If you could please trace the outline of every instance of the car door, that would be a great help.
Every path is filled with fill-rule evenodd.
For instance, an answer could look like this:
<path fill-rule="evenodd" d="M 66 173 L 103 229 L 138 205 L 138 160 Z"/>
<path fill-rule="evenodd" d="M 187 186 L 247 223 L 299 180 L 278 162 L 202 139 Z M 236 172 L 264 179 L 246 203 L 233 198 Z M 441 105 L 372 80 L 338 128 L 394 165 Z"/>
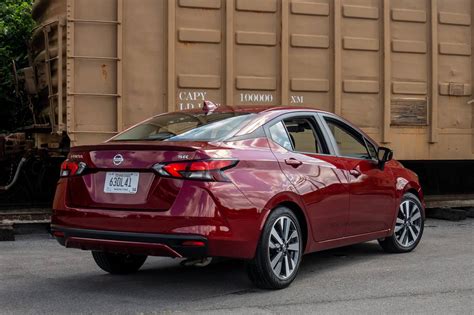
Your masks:
<path fill-rule="evenodd" d="M 342 170 L 343 164 L 336 157 L 329 155 L 329 149 L 314 114 L 300 115 L 285 116 L 272 122 L 267 126 L 266 130 L 272 150 L 279 162 L 280 167 L 302 198 L 313 230 L 313 238 L 317 241 L 329 240 L 345 236 L 348 220 L 349 208 L 349 196 L 348 181 Z"/>
<path fill-rule="evenodd" d="M 378 166 L 378 162 L 376 156 L 376 147 L 364 135 L 348 124 L 334 116 L 324 115 L 324 121 L 326 125 L 328 133 L 332 136 L 333 145 L 336 147 L 338 156 L 342 158 L 349 176 L 350 198 L 350 205 L 349 222 L 347 232 L 348 236 L 361 234 L 389 229 L 392 219 L 393 211 L 393 207 L 396 207 L 395 202 L 396 185 L 390 168 L 386 167 L 382 169 Z"/>

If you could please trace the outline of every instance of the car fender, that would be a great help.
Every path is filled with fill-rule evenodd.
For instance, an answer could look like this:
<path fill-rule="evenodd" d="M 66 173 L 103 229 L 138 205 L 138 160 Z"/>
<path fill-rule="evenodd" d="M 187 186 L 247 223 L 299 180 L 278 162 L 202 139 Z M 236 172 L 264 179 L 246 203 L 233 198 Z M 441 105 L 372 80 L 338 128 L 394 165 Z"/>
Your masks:
<path fill-rule="evenodd" d="M 396 210 L 393 215 L 392 226 L 391 224 L 390 235 L 393 233 L 395 226 L 398 213 L 398 208 L 404 195 L 409 192 L 416 191 L 419 199 L 422 205 L 422 214 L 425 219 L 425 213 L 424 209 L 425 205 L 423 193 L 420 185 L 417 180 L 417 176 L 411 172 L 403 172 L 404 174 L 400 174 L 401 172 L 394 172 L 396 183 L 396 192 L 397 206 Z"/>
<path fill-rule="evenodd" d="M 312 239 L 312 228 L 311 223 L 308 219 L 306 208 L 299 195 L 292 191 L 285 191 L 279 193 L 270 199 L 265 206 L 262 213 L 262 219 L 260 223 L 260 232 L 263 231 L 263 228 L 271 212 L 278 206 L 288 202 L 296 204 L 302 211 L 306 225 L 307 229 L 305 252 L 310 248 L 309 246 Z"/>

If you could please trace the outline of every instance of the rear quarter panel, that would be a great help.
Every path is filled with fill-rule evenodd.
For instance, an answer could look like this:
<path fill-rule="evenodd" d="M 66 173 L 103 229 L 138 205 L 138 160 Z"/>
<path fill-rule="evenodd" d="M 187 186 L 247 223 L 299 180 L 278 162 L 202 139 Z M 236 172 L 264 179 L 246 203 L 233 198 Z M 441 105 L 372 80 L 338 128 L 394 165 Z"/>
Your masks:
<path fill-rule="evenodd" d="M 259 235 L 263 229 L 266 220 L 272 209 L 283 203 L 290 202 L 297 205 L 302 211 L 305 217 L 307 228 L 307 235 L 312 235 L 310 223 L 308 220 L 303 202 L 293 186 L 282 171 L 277 160 L 270 150 L 267 138 L 263 137 L 259 138 L 239 141 L 227 142 L 226 145 L 229 149 L 229 155 L 240 160 L 237 167 L 226 171 L 226 175 L 232 180 L 243 194 L 259 211 L 258 226 Z"/>

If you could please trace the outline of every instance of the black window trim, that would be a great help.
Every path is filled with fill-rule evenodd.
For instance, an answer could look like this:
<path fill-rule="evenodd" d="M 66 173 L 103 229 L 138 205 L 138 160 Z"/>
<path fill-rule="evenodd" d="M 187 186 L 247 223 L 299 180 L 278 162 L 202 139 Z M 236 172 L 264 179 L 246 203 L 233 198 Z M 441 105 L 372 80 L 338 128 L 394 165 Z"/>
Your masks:
<path fill-rule="evenodd" d="M 377 155 L 378 147 L 379 146 L 375 145 L 372 141 L 369 141 L 369 139 L 367 137 L 363 136 L 363 139 L 365 143 L 367 151 L 372 158 L 371 159 L 375 161 L 379 161 L 378 160 L 377 156 L 375 156 L 373 158 L 372 155 L 370 154 L 369 145 L 367 144 L 371 144 L 374 148 L 376 152 L 376 155 Z"/>
<path fill-rule="evenodd" d="M 327 113 L 323 113 L 325 114 L 320 114 L 322 122 L 324 126 L 335 152 L 335 156 L 351 159 L 360 160 L 375 161 L 370 152 L 367 145 L 368 139 L 360 132 L 356 129 L 349 123 L 345 121 L 334 115 Z M 350 156 L 346 156 L 341 154 L 338 147 L 337 142 L 334 137 L 328 125 L 327 120 L 333 121 L 347 131 L 353 136 L 362 140 L 362 144 L 365 148 L 369 157 L 372 158 L 361 158 Z M 376 150 L 379 149 L 377 145 L 370 141 L 374 146 Z"/>
<path fill-rule="evenodd" d="M 286 150 L 288 149 L 283 147 L 277 143 L 273 140 L 269 131 L 269 128 L 279 122 L 282 122 L 288 137 L 293 150 L 288 150 L 289 152 L 301 154 L 317 155 L 330 156 L 334 155 L 334 150 L 333 145 L 329 143 L 327 132 L 325 132 L 318 117 L 318 113 L 314 112 L 298 112 L 294 113 L 286 113 L 278 116 L 263 125 L 267 138 Z M 287 119 L 293 119 L 295 118 L 309 118 L 310 123 L 314 132 L 316 132 L 316 135 L 321 144 L 321 149 L 326 152 L 312 152 L 296 151 L 291 140 L 289 133 L 283 121 Z"/>

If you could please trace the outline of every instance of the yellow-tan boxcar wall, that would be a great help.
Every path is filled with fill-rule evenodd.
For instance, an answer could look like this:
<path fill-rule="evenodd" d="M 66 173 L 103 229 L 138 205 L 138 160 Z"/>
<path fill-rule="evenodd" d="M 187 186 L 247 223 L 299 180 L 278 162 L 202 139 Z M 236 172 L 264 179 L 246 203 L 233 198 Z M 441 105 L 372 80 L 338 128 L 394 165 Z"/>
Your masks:
<path fill-rule="evenodd" d="M 222 104 L 263 104 L 308 106 L 338 113 L 360 126 L 376 140 L 393 148 L 398 159 L 472 159 L 474 155 L 473 116 L 472 91 L 473 69 L 472 53 L 474 5 L 471 0 L 191 0 L 67 0 L 64 14 L 66 21 L 66 66 L 65 128 L 74 145 L 99 142 L 143 119 L 162 112 L 197 107 L 206 99 Z"/>

